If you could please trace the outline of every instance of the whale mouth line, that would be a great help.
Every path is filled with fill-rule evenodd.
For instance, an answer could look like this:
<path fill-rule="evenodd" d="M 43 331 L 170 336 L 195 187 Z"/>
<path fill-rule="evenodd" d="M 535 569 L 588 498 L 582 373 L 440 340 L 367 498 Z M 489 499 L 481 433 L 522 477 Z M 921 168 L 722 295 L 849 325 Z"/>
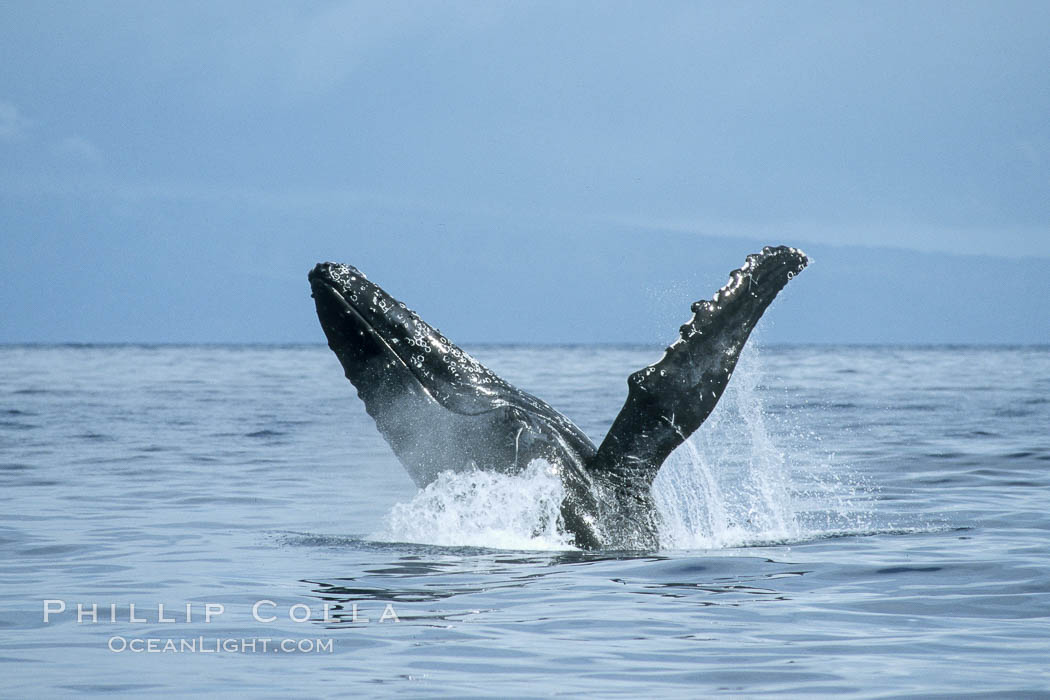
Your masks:
<path fill-rule="evenodd" d="M 320 293 L 327 295 L 332 302 L 348 314 L 352 314 L 355 319 L 376 341 L 382 345 L 384 352 L 390 356 L 404 370 L 409 373 L 422 392 L 430 399 L 440 404 L 444 405 L 425 382 L 415 367 L 404 359 L 381 332 L 362 314 L 351 300 L 347 299 L 334 281 L 320 273 L 312 273 L 309 277 L 314 298 Z M 328 345 L 334 350 L 331 338 Z"/>
<path fill-rule="evenodd" d="M 404 361 L 384 336 L 376 328 L 341 291 L 332 280 L 318 275 L 311 275 L 310 279 L 314 298 L 320 293 L 324 294 L 345 312 L 353 315 L 356 321 L 382 344 L 386 351 L 406 369 L 410 371 L 422 388 L 426 390 L 420 379 L 410 365 Z"/>
<path fill-rule="evenodd" d="M 371 333 L 382 341 L 392 351 L 386 341 L 370 322 L 363 316 L 352 302 L 348 300 L 332 280 L 326 278 L 311 276 L 310 280 L 313 292 L 312 296 L 316 299 L 319 293 L 324 294 L 345 312 L 350 313 Z"/>
<path fill-rule="evenodd" d="M 311 273 L 309 280 L 311 284 L 314 299 L 321 288 L 322 289 L 340 302 L 342 306 L 349 310 L 351 310 L 371 329 L 372 325 L 367 322 L 357 310 L 353 303 L 348 300 L 333 280 L 327 277 L 323 277 L 318 274 Z"/>

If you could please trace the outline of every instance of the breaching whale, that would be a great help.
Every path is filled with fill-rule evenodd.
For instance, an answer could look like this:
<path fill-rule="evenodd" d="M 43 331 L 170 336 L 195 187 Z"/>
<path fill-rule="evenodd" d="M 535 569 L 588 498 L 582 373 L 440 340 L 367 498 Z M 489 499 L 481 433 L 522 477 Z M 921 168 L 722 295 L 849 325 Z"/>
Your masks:
<path fill-rule="evenodd" d="M 627 400 L 598 448 L 575 424 L 544 401 L 503 381 L 352 266 L 327 262 L 318 264 L 309 274 L 316 311 L 327 340 L 379 430 L 417 485 L 424 487 L 444 471 L 479 469 L 514 473 L 541 457 L 558 470 L 565 487 L 560 524 L 580 548 L 657 549 L 659 518 L 650 488 L 665 458 L 707 419 L 726 387 L 743 346 L 764 311 L 789 280 L 808 265 L 808 258 L 798 249 L 780 246 L 747 256 L 745 264 L 730 274 L 729 282 L 710 299 L 693 303 L 692 316 L 658 362 L 629 375 Z"/>

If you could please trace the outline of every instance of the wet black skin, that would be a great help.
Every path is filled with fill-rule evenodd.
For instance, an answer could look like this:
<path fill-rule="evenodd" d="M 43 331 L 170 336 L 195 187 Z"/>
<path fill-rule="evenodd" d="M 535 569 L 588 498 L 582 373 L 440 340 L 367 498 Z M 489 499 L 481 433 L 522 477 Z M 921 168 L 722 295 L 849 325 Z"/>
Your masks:
<path fill-rule="evenodd" d="M 507 384 L 350 265 L 319 263 L 309 274 L 318 317 L 330 345 L 382 434 L 419 487 L 428 484 L 443 470 L 480 469 L 514 473 L 523 469 L 534 459 L 542 458 L 556 468 L 566 487 L 561 524 L 580 548 L 654 549 L 658 547 L 658 515 L 651 497 L 651 484 L 665 458 L 704 421 L 721 395 L 751 330 L 773 298 L 809 262 L 800 250 L 778 246 L 750 256 L 712 300 L 694 303 L 693 316 L 680 330 L 680 339 L 669 347 L 659 362 L 630 375 L 627 401 L 598 449 L 570 420 L 538 398 Z"/>

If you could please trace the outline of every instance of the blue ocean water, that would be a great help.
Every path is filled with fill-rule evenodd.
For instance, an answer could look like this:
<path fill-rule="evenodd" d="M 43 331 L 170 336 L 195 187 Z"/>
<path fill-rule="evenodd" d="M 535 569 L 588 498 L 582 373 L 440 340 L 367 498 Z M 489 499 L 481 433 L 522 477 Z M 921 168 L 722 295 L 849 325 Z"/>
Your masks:
<path fill-rule="evenodd" d="M 652 552 L 579 552 L 549 524 L 559 485 L 540 461 L 520 476 L 451 475 L 419 493 L 375 429 L 332 354 L 325 347 L 121 346 L 7 347 L 0 356 L 0 697 L 123 695 L 296 697 L 441 696 L 757 696 L 777 693 L 858 697 L 1050 695 L 1050 349 L 947 347 L 749 347 L 713 417 L 666 464 L 655 485 L 663 516 L 662 549 Z M 659 358 L 660 349 L 628 347 L 480 347 L 469 350 L 504 378 L 544 398 L 599 441 L 626 396 L 626 374 Z"/>

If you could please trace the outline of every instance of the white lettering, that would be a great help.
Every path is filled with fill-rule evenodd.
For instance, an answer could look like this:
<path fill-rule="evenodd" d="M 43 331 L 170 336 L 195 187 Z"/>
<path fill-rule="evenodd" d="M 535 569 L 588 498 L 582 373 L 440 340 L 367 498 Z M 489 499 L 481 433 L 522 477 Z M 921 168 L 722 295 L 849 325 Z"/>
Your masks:
<path fill-rule="evenodd" d="M 44 623 L 48 623 L 50 614 L 56 614 L 64 612 L 66 608 L 66 603 L 62 600 L 50 599 L 48 600 L 44 600 L 43 619 Z M 53 606 L 57 603 L 57 607 Z"/>
<path fill-rule="evenodd" d="M 269 623 L 274 622 L 277 618 L 275 614 L 265 618 L 259 616 L 259 608 L 263 605 L 267 605 L 271 607 L 276 607 L 276 602 L 269 600 L 260 600 L 253 604 L 252 609 L 252 616 L 257 622 L 264 623 Z"/>
<path fill-rule="evenodd" d="M 400 621 L 392 606 L 389 602 L 386 606 L 384 611 L 379 620 L 380 624 L 386 620 L 391 619 L 395 622 L 399 622 Z"/>
<path fill-rule="evenodd" d="M 213 616 L 216 617 L 224 613 L 224 604 L 208 603 L 205 606 L 205 623 L 210 623 Z"/>
<path fill-rule="evenodd" d="M 310 618 L 311 612 L 309 607 L 304 604 L 300 603 L 292 606 L 289 610 L 288 615 L 290 620 L 297 623 L 307 622 Z M 296 609 L 302 609 L 304 612 L 304 616 L 300 618 L 295 615 Z"/>
<path fill-rule="evenodd" d="M 86 612 L 82 603 L 77 603 L 77 620 L 78 624 L 82 623 L 84 618 L 90 616 L 92 623 L 97 623 L 97 604 L 92 603 L 90 610 Z"/>

